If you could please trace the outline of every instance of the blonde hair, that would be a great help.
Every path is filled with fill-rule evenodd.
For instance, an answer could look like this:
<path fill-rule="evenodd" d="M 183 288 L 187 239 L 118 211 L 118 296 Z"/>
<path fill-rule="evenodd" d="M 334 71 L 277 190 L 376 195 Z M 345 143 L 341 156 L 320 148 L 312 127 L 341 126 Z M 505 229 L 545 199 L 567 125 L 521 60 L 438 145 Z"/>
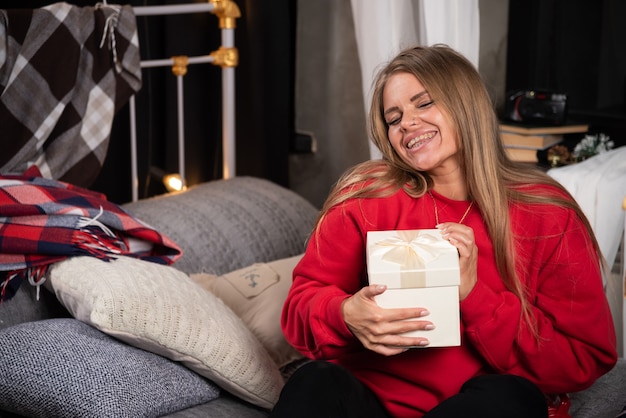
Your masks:
<path fill-rule="evenodd" d="M 383 115 L 383 91 L 389 77 L 400 72 L 412 74 L 419 80 L 456 131 L 461 164 L 470 197 L 481 210 L 482 217 L 492 241 L 497 268 L 507 288 L 521 300 L 523 317 L 537 336 L 536 326 L 528 301 L 526 292 L 516 273 L 517 258 L 510 224 L 509 207 L 513 202 L 552 204 L 574 210 L 585 226 L 591 238 L 591 246 L 595 256 L 601 258 L 599 247 L 589 223 L 576 202 L 562 186 L 542 171 L 529 165 L 513 162 L 507 157 L 500 138 L 498 120 L 492 102 L 477 70 L 464 56 L 444 45 L 435 45 L 431 47 L 419 46 L 402 51 L 379 72 L 374 83 L 368 126 L 371 138 L 381 152 L 382 160 L 364 162 L 352 168 L 339 179 L 322 208 L 317 225 L 330 209 L 349 199 L 380 197 L 392 194 L 403 188 L 409 196 L 420 197 L 434 184 L 426 172 L 417 171 L 403 161 L 390 144 L 387 134 L 388 128 Z M 550 185 L 561 190 L 562 194 L 553 193 L 541 195 L 527 191 L 527 186 L 534 184 Z"/>

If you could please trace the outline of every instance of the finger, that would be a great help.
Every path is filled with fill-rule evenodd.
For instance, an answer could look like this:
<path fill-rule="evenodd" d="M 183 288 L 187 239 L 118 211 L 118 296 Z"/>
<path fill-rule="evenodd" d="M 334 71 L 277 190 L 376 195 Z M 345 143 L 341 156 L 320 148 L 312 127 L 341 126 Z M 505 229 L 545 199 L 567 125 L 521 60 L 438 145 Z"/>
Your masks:
<path fill-rule="evenodd" d="M 459 255 L 469 255 L 469 249 L 473 246 L 474 242 L 473 230 L 470 228 L 464 227 L 461 225 L 455 224 L 451 224 L 451 226 L 441 229 L 442 237 L 453 245 L 459 251 Z M 457 228 L 458 225 L 461 228 Z"/>
<path fill-rule="evenodd" d="M 361 291 L 366 298 L 372 298 L 376 296 L 385 292 L 388 286 L 384 285 L 376 284 L 371 284 L 371 285 L 363 287 Z"/>
<path fill-rule="evenodd" d="M 452 235 L 448 237 L 448 241 L 456 248 L 459 254 L 459 256 L 462 256 L 467 255 L 467 247 L 465 243 L 463 241 Z"/>
<path fill-rule="evenodd" d="M 374 331 L 372 337 L 372 342 L 381 344 L 397 346 L 408 346 L 421 345 L 420 340 L 427 338 L 427 331 L 435 329 L 435 325 L 432 322 L 418 319 L 405 319 L 407 320 L 396 321 L 387 323 L 383 332 Z M 426 331 L 425 333 L 417 334 L 409 334 L 417 331 Z"/>
<path fill-rule="evenodd" d="M 425 344 L 420 345 L 416 345 L 404 347 L 400 347 L 383 345 L 378 345 L 369 348 L 369 349 L 378 353 L 384 356 L 390 356 L 402 354 L 408 351 L 413 348 L 424 347 L 428 346 L 428 342 L 423 343 Z"/>
<path fill-rule="evenodd" d="M 375 352 L 384 356 L 391 356 L 401 354 L 409 350 L 409 348 L 397 347 L 388 346 L 380 344 L 377 344 L 367 348 Z"/>
<path fill-rule="evenodd" d="M 388 338 L 384 343 L 373 344 L 370 348 L 372 350 L 385 355 L 394 355 L 399 354 L 413 348 L 420 348 L 427 347 L 430 343 L 427 337 L 410 337 L 397 336 Z"/>
<path fill-rule="evenodd" d="M 406 316 L 413 309 L 403 308 L 401 309 L 387 309 L 381 310 L 382 314 L 375 323 L 371 323 L 361 331 L 365 335 L 367 335 L 367 339 L 370 344 L 379 344 L 397 346 L 410 346 L 420 344 L 419 340 L 414 340 L 413 336 L 406 338 L 406 333 L 417 331 L 427 331 L 435 328 L 434 324 L 429 321 L 420 319 L 417 315 Z M 416 312 L 421 313 L 425 309 L 420 309 Z"/>
<path fill-rule="evenodd" d="M 420 319 L 429 315 L 430 313 L 427 308 L 415 307 L 411 307 L 409 308 L 388 308 L 383 311 L 384 319 L 391 322 L 398 322 L 410 320 L 415 320 Z M 412 329 L 407 329 L 399 332 L 411 330 Z"/>
<path fill-rule="evenodd" d="M 447 222 L 447 223 L 440 224 L 436 226 L 439 230 L 443 239 L 448 241 L 452 238 L 453 238 L 456 227 L 457 224 Z"/>

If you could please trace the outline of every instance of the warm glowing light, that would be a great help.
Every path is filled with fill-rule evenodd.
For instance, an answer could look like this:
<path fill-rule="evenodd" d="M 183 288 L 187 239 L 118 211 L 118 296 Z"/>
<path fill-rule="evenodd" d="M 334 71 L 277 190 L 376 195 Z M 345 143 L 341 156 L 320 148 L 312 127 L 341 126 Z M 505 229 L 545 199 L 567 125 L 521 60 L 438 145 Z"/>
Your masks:
<path fill-rule="evenodd" d="M 181 191 L 186 189 L 186 187 L 183 183 L 180 174 L 168 174 L 163 177 L 163 182 L 166 188 L 170 192 Z"/>

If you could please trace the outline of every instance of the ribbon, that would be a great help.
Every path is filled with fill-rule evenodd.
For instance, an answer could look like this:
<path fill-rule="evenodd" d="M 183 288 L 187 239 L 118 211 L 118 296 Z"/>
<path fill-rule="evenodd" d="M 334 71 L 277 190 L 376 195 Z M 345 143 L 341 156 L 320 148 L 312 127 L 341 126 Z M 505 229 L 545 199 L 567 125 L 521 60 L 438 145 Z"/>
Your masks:
<path fill-rule="evenodd" d="M 400 277 L 402 288 L 417 287 L 426 287 L 426 275 L 425 271 L 415 271 L 425 267 L 427 263 L 434 261 L 439 257 L 441 250 L 449 247 L 449 244 L 441 239 L 440 235 L 434 235 L 430 232 L 415 230 L 397 231 L 397 235 L 382 240 L 375 243 L 375 248 L 373 254 L 384 260 L 401 266 Z"/>

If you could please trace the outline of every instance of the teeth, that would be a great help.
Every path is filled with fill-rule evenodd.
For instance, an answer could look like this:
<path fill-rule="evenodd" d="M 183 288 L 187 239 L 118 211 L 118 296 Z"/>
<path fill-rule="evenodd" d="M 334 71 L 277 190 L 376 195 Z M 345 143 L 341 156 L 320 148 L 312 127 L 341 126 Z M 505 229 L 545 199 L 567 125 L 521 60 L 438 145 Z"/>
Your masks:
<path fill-rule="evenodd" d="M 412 148 L 417 145 L 421 144 L 424 141 L 431 139 L 435 134 L 436 133 L 432 132 L 430 133 L 424 134 L 411 140 L 407 145 L 407 148 Z"/>

